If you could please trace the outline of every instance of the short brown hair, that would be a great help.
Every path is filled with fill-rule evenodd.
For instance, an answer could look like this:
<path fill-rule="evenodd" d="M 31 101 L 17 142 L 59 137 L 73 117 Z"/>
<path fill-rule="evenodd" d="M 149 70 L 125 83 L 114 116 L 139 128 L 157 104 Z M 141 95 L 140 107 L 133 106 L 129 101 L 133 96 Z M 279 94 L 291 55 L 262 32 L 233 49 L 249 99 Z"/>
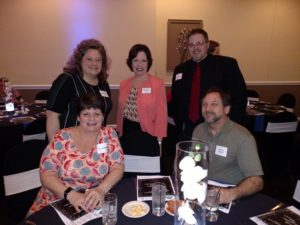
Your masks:
<path fill-rule="evenodd" d="M 150 50 L 146 45 L 140 44 L 136 44 L 130 49 L 128 57 L 126 63 L 128 67 L 129 67 L 131 71 L 133 71 L 132 66 L 132 62 L 133 58 L 135 58 L 139 52 L 144 52 L 146 55 L 148 64 L 147 71 L 151 68 L 153 60 L 151 54 Z"/>

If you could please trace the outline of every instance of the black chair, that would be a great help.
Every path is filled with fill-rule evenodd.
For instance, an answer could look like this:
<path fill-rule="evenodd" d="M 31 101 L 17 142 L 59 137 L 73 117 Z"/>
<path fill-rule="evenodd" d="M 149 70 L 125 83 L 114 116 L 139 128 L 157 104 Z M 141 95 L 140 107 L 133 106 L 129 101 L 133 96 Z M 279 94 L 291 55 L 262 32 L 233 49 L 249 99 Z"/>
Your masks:
<path fill-rule="evenodd" d="M 288 112 L 283 112 L 275 115 L 270 116 L 266 129 L 265 133 L 262 140 L 262 146 L 260 150 L 260 154 L 262 157 L 262 162 L 264 170 L 266 176 L 275 177 L 285 176 L 286 177 L 292 175 L 292 163 L 294 152 L 294 135 L 296 131 L 298 122 L 295 114 Z"/>
<path fill-rule="evenodd" d="M 46 140 L 46 117 L 42 117 L 44 118 L 38 118 L 38 119 L 31 122 L 32 123 L 26 124 L 23 128 L 23 141 L 34 140 L 32 139 L 39 140 Z"/>
<path fill-rule="evenodd" d="M 248 101 L 259 101 L 259 95 L 257 91 L 251 89 L 247 89 L 247 97 Z"/>
<path fill-rule="evenodd" d="M 277 101 L 277 104 L 285 107 L 287 111 L 292 112 L 294 111 L 296 104 L 296 99 L 294 95 L 290 93 L 285 93 L 281 95 L 280 95 Z"/>
<path fill-rule="evenodd" d="M 296 158 L 296 153 L 294 147 L 296 129 L 298 121 L 295 114 L 288 112 L 284 112 L 270 116 L 266 129 L 258 145 L 258 149 L 264 172 L 264 179 L 265 183 L 263 191 L 266 194 L 279 199 L 289 204 L 291 203 L 296 176 L 296 171 L 294 171 L 294 165 Z"/>
<path fill-rule="evenodd" d="M 4 160 L 3 169 L 3 175 L 5 191 L 5 195 L 4 200 L 8 218 L 9 224 L 16 224 L 25 218 L 27 212 L 35 199 L 40 186 L 39 169 L 39 164 L 41 156 L 45 148 L 47 143 L 45 141 L 37 140 L 31 140 L 19 144 L 10 149 L 5 156 Z"/>
<path fill-rule="evenodd" d="M 48 90 L 44 90 L 39 92 L 38 92 L 35 97 L 35 103 L 39 103 L 46 104 L 49 97 L 50 92 Z"/>

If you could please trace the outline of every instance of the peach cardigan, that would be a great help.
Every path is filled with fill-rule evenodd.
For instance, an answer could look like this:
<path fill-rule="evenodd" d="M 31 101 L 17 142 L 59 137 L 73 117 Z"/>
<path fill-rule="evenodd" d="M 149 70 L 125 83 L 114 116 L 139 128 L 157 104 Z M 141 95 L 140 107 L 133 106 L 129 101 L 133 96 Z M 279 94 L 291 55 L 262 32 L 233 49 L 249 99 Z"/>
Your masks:
<path fill-rule="evenodd" d="M 167 106 L 166 93 L 164 84 L 162 80 L 149 74 L 148 73 L 147 80 L 138 88 L 137 99 L 137 112 L 141 127 L 142 131 L 146 132 L 154 136 L 162 138 L 166 136 L 167 132 Z M 120 85 L 119 99 L 118 102 L 117 125 L 117 130 L 121 137 L 123 129 L 123 116 L 124 108 L 130 92 L 132 88 L 131 84 L 133 77 L 122 81 Z"/>

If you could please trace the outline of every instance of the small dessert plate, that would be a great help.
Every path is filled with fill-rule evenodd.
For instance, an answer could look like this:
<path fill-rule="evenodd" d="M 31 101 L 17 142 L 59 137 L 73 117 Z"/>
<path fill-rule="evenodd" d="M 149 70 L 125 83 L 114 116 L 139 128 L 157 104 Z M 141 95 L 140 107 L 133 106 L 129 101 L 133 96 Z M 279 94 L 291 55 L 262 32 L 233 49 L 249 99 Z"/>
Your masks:
<path fill-rule="evenodd" d="M 150 208 L 148 204 L 144 202 L 140 201 L 130 201 L 123 205 L 122 209 L 122 213 L 126 216 L 132 218 L 139 218 L 144 216 L 148 214 L 150 210 Z"/>

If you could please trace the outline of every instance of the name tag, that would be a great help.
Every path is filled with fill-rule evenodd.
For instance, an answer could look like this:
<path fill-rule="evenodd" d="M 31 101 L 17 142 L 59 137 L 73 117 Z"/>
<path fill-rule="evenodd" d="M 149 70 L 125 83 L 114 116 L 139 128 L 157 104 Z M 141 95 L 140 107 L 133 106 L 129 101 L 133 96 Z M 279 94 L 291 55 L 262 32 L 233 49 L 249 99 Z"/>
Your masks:
<path fill-rule="evenodd" d="M 183 79 L 182 78 L 182 73 L 178 73 L 177 75 L 176 73 L 175 80 L 175 81 Z"/>
<path fill-rule="evenodd" d="M 97 150 L 98 154 L 105 153 L 106 153 L 108 149 L 107 148 L 107 143 L 100 143 L 102 144 L 97 144 Z"/>
<path fill-rule="evenodd" d="M 215 154 L 220 156 L 225 157 L 227 156 L 227 152 L 228 148 L 224 146 L 221 146 L 217 145 L 216 147 Z"/>
<path fill-rule="evenodd" d="M 142 88 L 142 93 L 145 94 L 150 94 L 151 92 L 151 88 Z"/>
<path fill-rule="evenodd" d="M 108 93 L 104 90 L 105 91 L 101 90 L 99 91 L 102 97 L 107 97 L 108 98 L 109 97 Z"/>

